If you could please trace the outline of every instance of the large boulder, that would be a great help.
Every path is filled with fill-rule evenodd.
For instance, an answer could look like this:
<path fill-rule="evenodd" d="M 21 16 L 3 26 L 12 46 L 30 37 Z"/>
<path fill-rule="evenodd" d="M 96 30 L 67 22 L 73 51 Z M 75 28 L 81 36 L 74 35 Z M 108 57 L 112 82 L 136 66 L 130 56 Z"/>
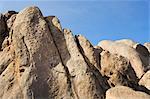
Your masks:
<path fill-rule="evenodd" d="M 80 35 L 73 35 L 70 29 L 62 29 L 60 22 L 58 18 L 54 16 L 50 16 L 44 17 L 38 7 L 32 6 L 26 8 L 18 13 L 14 11 L 10 11 L 0 16 L 0 44 L 1 48 L 0 53 L 0 99 L 104 99 L 114 97 L 110 94 L 111 87 L 116 87 L 120 85 L 129 86 L 124 88 L 118 88 L 125 98 L 127 90 L 135 97 L 146 99 L 150 97 L 146 93 L 150 94 L 148 82 L 148 73 L 144 74 L 144 68 L 143 62 L 140 55 L 148 57 L 146 50 L 139 46 L 134 47 L 129 45 L 125 44 L 124 41 L 118 42 L 102 43 L 102 46 L 94 46 L 84 37 Z M 120 92 L 119 94 L 114 90 L 115 95 L 120 97 Z M 142 77 L 142 78 L 138 84 L 138 78 Z M 141 92 L 138 96 L 136 90 Z M 130 87 L 134 89 L 134 90 L 127 88 Z M 124 90 L 126 92 L 121 92 Z"/>
<path fill-rule="evenodd" d="M 135 73 L 130 64 L 129 60 L 126 58 L 122 56 L 115 54 L 111 54 L 111 53 L 107 51 L 103 51 L 101 54 L 101 71 L 102 75 L 108 78 L 109 79 L 107 79 L 110 86 L 112 87 L 120 85 L 123 85 L 132 87 L 138 83 L 138 81 Z"/>
<path fill-rule="evenodd" d="M 120 39 L 122 40 L 117 40 L 114 42 L 124 44 L 128 46 L 132 47 L 138 43 L 134 41 L 129 39 Z"/>
<path fill-rule="evenodd" d="M 117 86 L 113 88 L 112 88 L 108 90 L 107 89 L 106 95 L 106 99 L 150 99 L 150 95 L 146 94 L 146 93 L 138 91 L 134 91 L 134 90 L 128 87 L 122 86 Z"/>
<path fill-rule="evenodd" d="M 97 69 L 96 69 L 94 65 L 90 64 L 90 61 L 86 61 L 85 57 L 80 50 L 78 43 L 75 38 L 72 34 L 70 30 L 66 29 L 62 32 L 61 26 L 58 19 L 54 16 L 48 17 L 43 17 L 42 13 L 38 8 L 33 6 L 34 7 L 29 7 L 23 10 L 13 17 L 13 15 L 7 20 L 13 20 L 11 22 L 9 36 L 4 42 L 3 45 L 3 50 L 0 54 L 3 58 L 0 58 L 1 63 L 0 66 L 0 97 L 2 99 L 62 99 L 75 99 L 79 98 L 84 99 L 82 98 L 93 99 L 104 99 L 106 90 L 110 87 Z"/>
<path fill-rule="evenodd" d="M 142 78 L 141 77 L 144 73 L 144 67 L 139 54 L 135 49 L 129 46 L 126 46 L 125 44 L 117 43 L 113 42 L 115 41 L 104 40 L 98 43 L 100 44 L 97 44 L 105 50 L 109 51 L 111 53 L 120 55 L 127 58 L 130 61 L 131 65 L 133 68 L 138 78 Z"/>
<path fill-rule="evenodd" d="M 147 48 L 141 44 L 138 43 L 132 40 L 128 39 L 123 39 L 121 40 L 116 40 L 115 43 L 125 44 L 123 45 L 129 46 L 135 49 L 139 54 L 144 67 L 145 67 L 145 70 L 143 71 L 146 71 L 150 69 L 150 59 L 149 61 L 150 54 Z"/>
<path fill-rule="evenodd" d="M 139 84 L 145 87 L 150 90 L 150 70 L 146 72 L 141 79 L 140 78 Z"/>

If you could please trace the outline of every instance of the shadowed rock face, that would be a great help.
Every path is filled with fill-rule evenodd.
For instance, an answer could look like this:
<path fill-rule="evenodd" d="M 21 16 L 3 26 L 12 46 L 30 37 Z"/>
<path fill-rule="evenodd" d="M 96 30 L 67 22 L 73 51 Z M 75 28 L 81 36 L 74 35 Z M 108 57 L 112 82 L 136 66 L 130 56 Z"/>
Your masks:
<path fill-rule="evenodd" d="M 131 44 L 123 43 L 127 41 L 119 41 L 111 45 L 103 43 L 103 46 L 99 45 L 95 47 L 84 37 L 81 35 L 74 36 L 70 29 L 62 29 L 60 22 L 57 17 L 53 16 L 44 17 L 38 7 L 32 7 L 26 8 L 18 13 L 14 11 L 9 11 L 6 13 L 0 15 L 0 49 L 1 47 L 0 56 L 0 99 L 106 99 L 123 99 L 121 98 L 110 98 L 122 94 L 124 98 L 127 94 L 122 91 L 119 93 L 115 91 L 115 87 L 118 90 L 128 90 L 131 92 L 130 96 L 138 97 L 142 97 L 142 99 L 148 99 L 150 93 L 149 88 L 149 72 L 145 73 L 145 67 L 148 72 L 149 69 L 147 65 L 149 65 L 146 59 L 149 58 L 149 53 L 147 49 L 141 45 L 136 47 L 130 46 L 134 44 L 130 40 Z M 125 88 L 123 87 L 119 88 L 116 86 L 126 86 Z M 115 48 L 115 52 L 109 49 Z M 135 91 L 141 91 L 140 95 Z M 116 51 L 121 49 L 122 52 Z"/>
<path fill-rule="evenodd" d="M 7 29 L 5 18 L 3 14 L 0 14 L 0 49 L 1 51 L 2 44 L 5 38 L 8 34 Z"/>

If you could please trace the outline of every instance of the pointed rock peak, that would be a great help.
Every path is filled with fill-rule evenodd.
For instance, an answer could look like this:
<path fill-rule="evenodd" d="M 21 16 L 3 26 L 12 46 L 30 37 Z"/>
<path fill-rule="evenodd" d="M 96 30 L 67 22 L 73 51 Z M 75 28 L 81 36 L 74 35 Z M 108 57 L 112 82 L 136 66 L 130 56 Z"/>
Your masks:
<path fill-rule="evenodd" d="M 80 34 L 75 36 L 80 40 L 81 44 L 83 41 L 83 43 L 89 45 L 87 46 L 92 46 L 92 45 L 88 39 L 84 36 L 83 36 Z"/>
<path fill-rule="evenodd" d="M 134 42 L 127 40 L 118 41 L 104 40 L 99 43 L 98 46 L 93 47 L 89 40 L 87 40 L 84 36 L 80 35 L 74 36 L 70 29 L 62 29 L 59 19 L 55 16 L 44 17 L 41 12 L 39 8 L 35 6 L 31 6 L 24 9 L 18 13 L 14 11 L 9 11 L 4 14 L 0 14 L 0 49 L 2 45 L 2 49 L 0 52 L 0 99 L 124 99 L 128 98 L 133 99 L 149 99 L 150 94 L 149 90 L 149 72 L 145 73 L 145 69 L 149 70 L 150 65 L 148 52 L 149 51 L 145 50 L 150 48 L 149 43 L 144 46 L 138 44 L 135 48 L 132 46 Z M 5 35 L 9 32 L 9 34 Z M 116 87 L 121 86 L 123 87 Z M 134 90 L 130 89 L 133 88 Z"/>
<path fill-rule="evenodd" d="M 48 20 L 50 23 L 50 25 L 53 29 L 54 27 L 58 28 L 58 30 L 62 32 L 62 28 L 59 20 L 56 16 L 47 16 L 49 17 L 45 17 L 47 21 Z"/>
<path fill-rule="evenodd" d="M 70 29 L 64 28 L 63 31 L 65 34 L 72 34 L 72 31 Z"/>
<path fill-rule="evenodd" d="M 37 6 L 29 6 L 31 7 L 27 7 L 22 10 L 18 13 L 19 15 L 23 14 L 29 17 L 32 17 L 31 15 L 29 16 L 29 14 L 40 14 L 42 17 L 42 14 L 40 10 Z"/>

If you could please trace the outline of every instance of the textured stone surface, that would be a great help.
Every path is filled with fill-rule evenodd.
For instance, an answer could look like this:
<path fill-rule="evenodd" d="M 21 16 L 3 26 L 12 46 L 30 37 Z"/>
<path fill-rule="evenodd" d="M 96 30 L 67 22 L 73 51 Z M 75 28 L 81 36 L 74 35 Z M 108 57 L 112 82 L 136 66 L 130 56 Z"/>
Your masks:
<path fill-rule="evenodd" d="M 114 42 L 124 44 L 128 46 L 132 47 L 137 44 L 137 43 L 132 40 L 128 39 L 124 39 L 120 40 L 117 40 Z"/>
<path fill-rule="evenodd" d="M 84 37 L 81 35 L 77 35 L 76 38 L 77 39 L 80 46 L 81 46 L 80 49 L 80 50 L 84 55 L 88 61 L 98 69 L 100 69 L 100 61 L 99 57 L 96 57 L 100 54 L 100 50 L 98 54 L 98 51 L 95 51 L 99 49 L 97 47 L 97 49 L 93 47 L 91 43 Z"/>
<path fill-rule="evenodd" d="M 140 78 L 139 84 L 144 86 L 148 89 L 150 90 L 150 70 L 148 71 L 147 71 L 141 79 Z"/>
<path fill-rule="evenodd" d="M 66 29 L 64 29 L 64 33 L 66 41 L 67 47 L 71 56 L 67 63 L 66 64 L 69 70 L 72 77 L 73 77 L 73 81 L 75 88 L 76 86 L 75 91 L 77 95 L 77 98 L 83 99 L 84 98 L 99 99 L 103 99 L 104 97 L 104 93 L 108 87 L 108 85 L 104 83 L 104 82 L 100 74 L 96 72 L 95 71 L 92 66 L 85 58 L 82 54 L 82 51 L 81 54 L 78 46 L 80 46 L 76 44 L 75 39 L 72 34 L 70 30 Z M 104 85 L 106 86 L 103 86 Z"/>
<path fill-rule="evenodd" d="M 150 99 L 150 96 L 149 95 L 142 92 L 132 90 L 131 88 L 123 86 L 119 86 L 112 88 L 107 91 L 106 94 L 106 99 Z"/>
<path fill-rule="evenodd" d="M 122 56 L 120 56 L 116 54 L 112 54 L 107 51 L 103 51 L 101 54 L 101 71 L 102 75 L 106 76 L 108 79 L 108 81 L 109 85 L 113 87 L 119 85 L 132 86 L 132 84 L 136 84 L 137 82 L 137 78 L 135 73 L 130 64 L 129 60 L 125 58 Z"/>
<path fill-rule="evenodd" d="M 16 19 L 13 25 L 13 28 L 10 34 L 11 36 L 10 35 L 11 40 L 10 41 L 14 48 L 13 49 L 15 53 L 15 57 L 13 62 L 11 66 L 7 66 L 11 67 L 15 70 L 9 73 L 11 74 L 3 72 L 3 75 L 8 76 L 10 76 L 5 80 L 7 81 L 3 80 L 4 76 L 0 79 L 2 82 L 0 86 L 0 87 L 4 90 L 0 92 L 0 95 L 2 99 L 11 98 L 20 98 L 18 99 L 25 98 L 53 98 L 57 94 L 58 98 L 61 97 L 70 97 L 69 92 L 67 92 L 69 86 L 65 86 L 59 85 L 62 81 L 67 82 L 67 79 L 64 68 L 61 64 L 62 64 L 60 59 L 56 48 L 49 30 L 48 26 L 41 13 L 37 7 L 29 7 L 20 12 L 16 17 Z M 56 71 L 52 69 L 59 68 L 58 74 Z M 11 84 L 10 88 L 8 89 L 7 90 L 7 85 L 9 85 Z M 14 79 L 10 82 L 8 80 L 12 78 Z M 11 70 L 7 67 L 7 72 Z M 62 93 L 61 90 L 65 90 Z"/>
<path fill-rule="evenodd" d="M 15 21 L 16 17 L 17 14 L 13 14 L 7 21 L 7 27 L 9 31 L 13 25 L 14 21 Z"/>
<path fill-rule="evenodd" d="M 133 48 L 129 46 L 127 46 L 124 44 L 115 43 L 115 42 L 107 40 L 105 40 L 98 43 L 100 44 L 97 44 L 105 50 L 109 51 L 111 53 L 120 55 L 127 58 L 130 61 L 131 65 L 136 73 L 137 77 L 140 78 L 141 78 L 141 77 L 144 73 L 144 67 L 142 61 L 141 61 L 139 53 Z"/>
<path fill-rule="evenodd" d="M 148 95 L 146 94 L 150 94 L 148 82 L 149 81 L 148 72 L 144 74 L 144 70 L 148 63 L 147 58 L 149 58 L 148 51 L 142 45 L 138 46 L 132 46 L 132 42 L 129 40 L 117 41 L 118 43 L 113 44 L 107 43 L 102 46 L 93 46 L 84 36 L 78 35 L 74 36 L 71 30 L 62 28 L 59 20 L 57 17 L 53 16 L 44 17 L 38 7 L 32 6 L 33 7 L 28 7 L 18 13 L 14 11 L 9 11 L 5 13 L 0 15 L 0 49 L 1 47 L 0 56 L 0 99 L 104 99 L 106 98 L 111 99 L 112 95 L 109 91 L 111 87 L 117 87 L 118 85 L 122 85 L 130 87 L 141 92 L 140 94 L 126 87 L 125 90 L 129 90 L 134 97 L 138 97 L 137 99 L 141 99 L 139 97 L 143 97 L 143 99 L 147 99 Z M 126 42 L 130 42 L 131 44 L 127 45 Z M 140 81 L 136 76 L 141 77 Z M 124 88 L 118 88 L 122 91 Z M 126 97 L 126 91 L 123 95 Z M 146 68 L 147 72 L 150 68 Z M 116 94 L 115 92 L 115 96 L 120 94 Z"/>

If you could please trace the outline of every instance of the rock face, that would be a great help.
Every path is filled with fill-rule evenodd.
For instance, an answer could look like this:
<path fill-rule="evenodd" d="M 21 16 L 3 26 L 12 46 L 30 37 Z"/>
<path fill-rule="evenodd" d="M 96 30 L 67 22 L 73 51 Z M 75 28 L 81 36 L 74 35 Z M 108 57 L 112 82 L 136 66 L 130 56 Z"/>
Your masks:
<path fill-rule="evenodd" d="M 107 77 L 108 78 L 108 82 L 111 87 L 113 87 L 118 85 L 131 86 L 129 87 L 134 86 L 131 84 L 136 84 L 137 82 L 137 78 L 133 69 L 131 66 L 131 65 L 128 59 L 122 56 L 116 54 L 112 54 L 107 51 L 103 51 L 101 54 L 101 71 L 102 75 Z"/>
<path fill-rule="evenodd" d="M 113 54 L 118 54 L 129 59 L 131 63 L 131 65 L 133 68 L 138 78 L 142 78 L 141 77 L 144 73 L 144 69 L 145 69 L 140 57 L 140 55 L 135 49 L 131 47 L 126 45 L 127 44 L 117 43 L 113 41 L 105 40 L 103 41 L 101 41 L 98 45 L 103 48 L 103 49 L 108 51 Z"/>
<path fill-rule="evenodd" d="M 7 35 L 7 29 L 4 15 L 2 14 L 0 14 L 0 49 L 1 49 L 3 41 Z"/>
<path fill-rule="evenodd" d="M 148 43 L 145 43 L 144 45 L 148 50 L 150 53 L 150 43 L 146 42 Z"/>
<path fill-rule="evenodd" d="M 1 47 L 0 56 L 0 99 L 106 99 L 124 99 L 122 98 L 110 98 L 119 95 L 124 91 L 129 90 L 134 97 L 139 97 L 136 99 L 149 99 L 149 92 L 150 94 L 148 82 L 149 78 L 148 79 L 149 72 L 146 73 L 144 72 L 149 71 L 148 65 L 149 67 L 148 57 L 149 59 L 149 53 L 147 48 L 142 46 L 138 47 L 139 46 L 134 47 L 136 44 L 133 47 L 133 42 L 127 46 L 126 41 L 111 42 L 111 45 L 102 43 L 95 47 L 84 37 L 81 35 L 76 35 L 75 37 L 69 29 L 62 29 L 59 19 L 57 17 L 53 16 L 44 17 L 38 7 L 32 6 L 33 7 L 28 7 L 18 13 L 14 11 L 9 11 L 3 14 L 0 14 L 0 49 Z M 118 88 L 119 85 L 127 87 Z M 116 89 L 121 91 L 120 93 L 116 92 Z M 123 95 L 123 97 L 126 97 L 126 91 Z M 111 90 L 114 90 L 114 93 L 112 94 Z M 133 91 L 137 90 L 141 92 Z"/>
<path fill-rule="evenodd" d="M 148 71 L 147 71 L 141 79 L 140 78 L 139 84 L 144 86 L 148 89 L 150 90 L 150 70 Z"/>
<path fill-rule="evenodd" d="M 150 96 L 142 92 L 131 90 L 133 89 L 123 86 L 119 86 L 112 88 L 108 90 L 107 89 L 106 95 L 106 99 L 150 99 Z"/>
<path fill-rule="evenodd" d="M 128 46 L 132 47 L 137 44 L 137 43 L 129 39 L 124 39 L 120 40 L 116 40 L 115 42 L 117 43 L 126 44 Z"/>

